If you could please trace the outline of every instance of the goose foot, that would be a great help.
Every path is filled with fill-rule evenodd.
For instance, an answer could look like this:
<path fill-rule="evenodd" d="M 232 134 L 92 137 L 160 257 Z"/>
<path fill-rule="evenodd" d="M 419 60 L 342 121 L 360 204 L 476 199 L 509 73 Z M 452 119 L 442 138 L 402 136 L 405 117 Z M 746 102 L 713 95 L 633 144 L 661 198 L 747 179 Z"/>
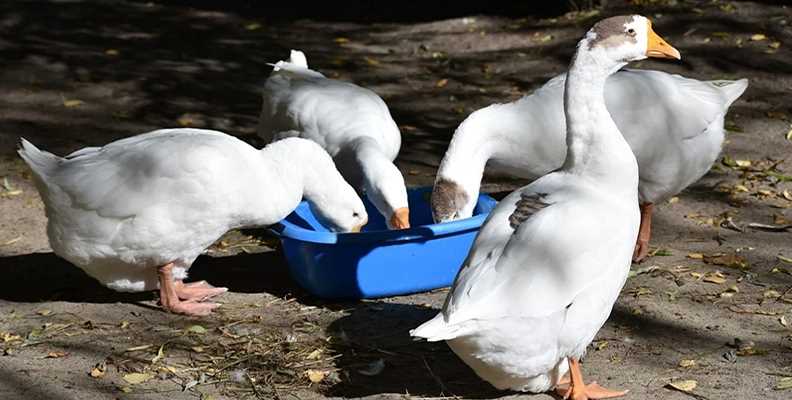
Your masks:
<path fill-rule="evenodd" d="M 560 387 L 556 388 L 556 393 L 564 399 L 579 400 L 591 400 L 612 398 L 624 396 L 629 391 L 615 391 L 604 388 L 594 382 L 587 385 L 583 383 L 582 374 L 580 370 L 579 361 L 570 357 L 568 360 L 570 369 L 570 375 L 571 381 L 568 387 Z M 563 378 L 558 382 L 561 384 L 564 379 Z"/>
<path fill-rule="evenodd" d="M 174 280 L 172 270 L 175 264 L 169 263 L 158 268 L 158 275 L 160 286 L 160 302 L 162 306 L 166 311 L 179 314 L 194 316 L 204 316 L 208 315 L 216 308 L 221 304 L 200 302 L 193 299 L 185 300 L 180 300 L 177 290 L 179 284 L 184 285 L 182 282 L 178 283 Z"/>
<path fill-rule="evenodd" d="M 194 300 L 200 302 L 227 292 L 229 290 L 224 287 L 215 287 L 209 284 L 205 281 L 186 283 L 178 280 L 174 282 L 175 288 L 178 298 L 184 300 Z"/>
<path fill-rule="evenodd" d="M 653 203 L 640 203 L 641 217 L 639 232 L 633 256 L 633 262 L 639 263 L 647 257 L 649 253 L 649 243 L 651 236 L 651 224 L 653 209 Z"/>

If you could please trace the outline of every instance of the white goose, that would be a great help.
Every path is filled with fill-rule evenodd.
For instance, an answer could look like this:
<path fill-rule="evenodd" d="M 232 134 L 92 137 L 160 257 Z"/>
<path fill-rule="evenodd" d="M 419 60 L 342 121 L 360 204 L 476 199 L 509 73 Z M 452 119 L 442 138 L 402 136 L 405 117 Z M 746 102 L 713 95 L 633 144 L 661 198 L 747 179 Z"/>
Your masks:
<path fill-rule="evenodd" d="M 636 156 L 639 167 L 639 195 L 642 213 L 642 222 L 634 257 L 635 262 L 641 260 L 648 254 L 653 204 L 668 199 L 699 179 L 709 170 L 720 152 L 724 138 L 724 118 L 729 106 L 747 89 L 748 81 L 700 81 L 658 71 L 625 69 L 615 73 L 606 81 L 605 102 L 608 110 Z M 472 113 L 457 129 L 439 168 L 432 197 L 433 216 L 438 223 L 470 217 L 478 195 L 485 166 L 498 173 L 529 179 L 535 179 L 559 168 L 563 163 L 566 151 L 563 97 L 566 73 L 552 79 L 541 88 L 513 103 L 492 105 Z"/>
<path fill-rule="evenodd" d="M 288 139 L 257 150 L 244 142 L 221 132 L 196 129 L 164 129 L 116 141 L 102 147 L 83 148 L 63 158 L 41 150 L 23 139 L 19 153 L 33 171 L 37 188 L 44 202 L 48 221 L 48 237 L 54 252 L 82 269 L 105 286 L 118 291 L 142 291 L 159 289 L 162 306 L 171 312 L 194 315 L 206 315 L 219 305 L 202 301 L 227 291 L 202 282 L 187 284 L 182 282 L 194 260 L 221 235 L 233 228 L 272 225 L 295 209 L 303 196 L 311 203 L 319 216 L 332 228 L 345 231 L 358 229 L 368 220 L 362 201 L 335 168 L 329 155 L 315 143 L 301 139 Z"/>
<path fill-rule="evenodd" d="M 299 51 L 292 50 L 289 61 L 279 61 L 265 84 L 262 95 L 263 100 L 258 132 L 259 136 L 269 142 L 288 137 L 301 137 L 317 142 L 330 153 L 343 176 L 355 187 L 364 192 L 384 217 L 389 228 L 394 229 L 409 228 L 409 210 L 404 178 L 393 162 L 398 154 L 401 143 L 400 132 L 383 100 L 371 90 L 346 82 L 330 79 L 318 72 L 309 69 L 305 55 Z"/>
<path fill-rule="evenodd" d="M 451 349 L 481 377 L 498 388 L 537 392 L 552 389 L 569 366 L 571 387 L 558 389 L 565 396 L 577 400 L 620 396 L 626 392 L 609 391 L 595 384 L 584 386 L 578 361 L 608 316 L 627 277 L 640 217 L 637 200 L 638 168 L 634 155 L 606 109 L 604 95 L 605 79 L 629 61 L 652 57 L 679 58 L 679 53 L 653 32 L 647 19 L 638 15 L 613 17 L 600 21 L 580 41 L 570 66 L 564 100 L 568 151 L 562 168 L 539 179 L 507 196 L 490 215 L 480 231 L 440 313 L 434 318 L 412 331 L 412 335 L 433 341 L 446 340 Z"/>

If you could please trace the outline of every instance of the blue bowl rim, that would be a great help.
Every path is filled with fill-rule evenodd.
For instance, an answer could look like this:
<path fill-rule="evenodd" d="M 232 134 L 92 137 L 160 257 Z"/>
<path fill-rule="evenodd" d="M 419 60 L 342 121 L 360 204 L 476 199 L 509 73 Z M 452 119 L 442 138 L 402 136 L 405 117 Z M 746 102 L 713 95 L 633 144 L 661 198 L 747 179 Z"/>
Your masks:
<path fill-rule="evenodd" d="M 285 238 L 307 242 L 325 244 L 348 243 L 355 243 L 359 244 L 372 243 L 402 242 L 427 239 L 464 233 L 479 229 L 490 212 L 486 212 L 468 218 L 450 222 L 422 225 L 400 230 L 385 230 L 365 232 L 364 234 L 354 233 L 321 232 L 303 228 L 284 219 L 270 228 L 275 234 Z M 479 193 L 477 204 L 482 201 L 490 202 L 494 205 L 498 201 L 484 193 Z M 421 190 L 424 188 L 415 188 L 412 190 Z"/>

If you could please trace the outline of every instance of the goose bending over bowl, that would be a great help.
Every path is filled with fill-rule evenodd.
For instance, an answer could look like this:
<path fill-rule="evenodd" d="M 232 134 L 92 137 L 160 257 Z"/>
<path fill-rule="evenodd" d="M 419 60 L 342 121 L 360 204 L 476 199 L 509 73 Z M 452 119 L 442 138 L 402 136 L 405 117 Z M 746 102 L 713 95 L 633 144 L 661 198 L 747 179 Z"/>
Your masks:
<path fill-rule="evenodd" d="M 39 149 L 23 138 L 19 154 L 32 169 L 37 188 L 44 202 L 48 222 L 47 231 L 50 244 L 56 254 L 82 269 L 105 286 L 118 291 L 143 291 L 159 289 L 162 307 L 171 312 L 192 315 L 206 315 L 219 305 L 203 301 L 225 292 L 226 288 L 216 288 L 204 282 L 183 283 L 191 264 L 211 244 L 230 229 L 275 224 L 294 210 L 304 195 L 327 225 L 341 231 L 357 230 L 368 220 L 362 201 L 335 168 L 329 155 L 315 143 L 298 138 L 281 141 L 258 150 L 242 141 L 221 132 L 196 129 L 164 129 L 116 141 L 102 147 L 84 148 L 63 158 Z"/>
<path fill-rule="evenodd" d="M 639 197 L 642 213 L 642 223 L 634 254 L 634 261 L 640 261 L 648 255 L 653 205 L 674 196 L 699 179 L 709 170 L 720 152 L 724 138 L 724 117 L 729 107 L 747 88 L 748 80 L 726 81 L 700 81 L 658 71 L 622 69 L 608 78 L 605 87 L 605 102 L 609 112 L 635 154 L 639 167 Z M 495 104 L 474 112 L 457 128 L 439 168 L 432 197 L 433 216 L 438 223 L 469 217 L 478 195 L 485 165 L 499 173 L 533 180 L 561 167 L 566 153 L 566 123 L 563 111 L 563 99 L 566 73 L 554 78 L 532 94 L 508 104 Z"/>
<path fill-rule="evenodd" d="M 327 78 L 319 72 L 309 69 L 305 55 L 299 51 L 292 50 L 289 61 L 279 61 L 264 86 L 262 94 L 263 99 L 258 131 L 259 136 L 269 142 L 288 137 L 301 137 L 317 142 L 330 153 L 343 176 L 356 188 L 365 193 L 385 219 L 390 230 L 409 228 L 409 211 L 405 183 L 403 177 L 393 161 L 398 154 L 401 143 L 400 132 L 383 100 L 371 90 L 350 83 Z"/>
<path fill-rule="evenodd" d="M 442 311 L 434 318 L 411 331 L 411 335 L 433 341 L 445 340 L 452 350 L 482 378 L 500 389 L 539 392 L 555 387 L 562 396 L 576 400 L 616 397 L 626 393 L 584 384 L 578 361 L 608 316 L 628 275 L 640 221 L 638 202 L 638 166 L 634 155 L 606 108 L 604 96 L 606 78 L 628 62 L 649 57 L 679 58 L 679 53 L 653 32 L 650 21 L 640 15 L 608 17 L 597 23 L 581 40 L 573 57 L 566 82 L 563 107 L 567 130 L 567 153 L 562 167 L 507 196 L 492 212 L 481 229 L 447 297 Z M 570 375 L 569 387 L 564 387 L 559 380 L 568 368 Z"/>

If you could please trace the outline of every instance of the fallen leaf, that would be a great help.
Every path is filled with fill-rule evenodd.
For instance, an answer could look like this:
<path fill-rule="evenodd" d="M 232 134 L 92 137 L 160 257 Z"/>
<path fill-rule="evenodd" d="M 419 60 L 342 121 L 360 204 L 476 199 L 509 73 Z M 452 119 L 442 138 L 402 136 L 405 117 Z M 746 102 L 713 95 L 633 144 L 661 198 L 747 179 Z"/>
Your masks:
<path fill-rule="evenodd" d="M 186 329 L 186 332 L 190 333 L 199 334 L 205 334 L 207 331 L 207 329 L 200 325 L 192 325 Z"/>
<path fill-rule="evenodd" d="M 759 34 L 753 34 L 750 38 L 751 41 L 762 41 L 767 39 L 766 35 L 758 33 Z"/>
<path fill-rule="evenodd" d="M 245 25 L 245 29 L 251 31 L 260 29 L 263 26 L 259 23 L 253 22 L 254 23 L 249 23 Z"/>
<path fill-rule="evenodd" d="M 776 41 L 769 43 L 768 46 L 769 47 L 773 49 L 777 49 L 780 48 L 781 44 L 781 42 L 777 41 Z"/>
<path fill-rule="evenodd" d="M 334 39 L 334 42 L 338 44 L 342 44 L 347 43 L 350 41 L 348 38 L 344 37 L 338 37 Z"/>
<path fill-rule="evenodd" d="M 779 322 L 782 326 L 786 327 L 788 326 L 788 322 L 784 316 L 783 315 L 779 317 Z"/>
<path fill-rule="evenodd" d="M 121 329 L 125 329 L 130 325 L 129 321 L 124 320 L 119 324 L 119 328 Z"/>
<path fill-rule="evenodd" d="M 381 64 L 380 61 L 377 60 L 371 57 L 367 57 L 369 56 L 365 57 L 364 58 L 364 59 L 368 65 L 375 66 L 377 66 Z"/>
<path fill-rule="evenodd" d="M 363 375 L 368 376 L 375 376 L 380 374 L 385 368 L 385 364 L 384 360 L 380 358 L 375 361 L 368 364 L 366 368 L 358 370 L 357 372 Z"/>
<path fill-rule="evenodd" d="M 77 107 L 84 104 L 85 103 L 81 100 L 73 99 L 66 100 L 68 99 L 64 99 L 63 102 L 63 106 L 70 108 Z"/>
<path fill-rule="evenodd" d="M 689 253 L 687 256 L 687 258 L 694 259 L 703 259 L 704 257 L 705 256 L 701 253 Z"/>
<path fill-rule="evenodd" d="M 153 374 L 143 373 L 130 373 L 123 376 L 123 379 L 131 385 L 143 383 L 153 378 Z"/>
<path fill-rule="evenodd" d="M 690 272 L 690 275 L 696 279 L 696 280 L 700 280 L 704 275 L 702 273 L 696 272 Z"/>
<path fill-rule="evenodd" d="M 545 43 L 550 41 L 553 39 L 553 35 L 543 35 L 539 40 L 540 42 Z"/>
<path fill-rule="evenodd" d="M 777 290 L 769 289 L 771 290 L 767 290 L 763 293 L 763 297 L 767 299 L 776 299 L 780 297 L 781 296 L 780 292 L 776 291 Z"/>
<path fill-rule="evenodd" d="M 775 387 L 773 388 L 776 390 L 783 390 L 792 389 L 792 377 L 781 377 L 777 382 Z"/>
<path fill-rule="evenodd" d="M 706 274 L 702 280 L 705 282 L 713 283 L 718 284 L 722 284 L 726 282 L 726 278 L 725 277 L 721 272 L 717 271 L 715 272 L 711 272 Z"/>
<path fill-rule="evenodd" d="M 316 349 L 310 353 L 306 358 L 308 360 L 314 360 L 320 358 L 322 353 L 322 349 Z"/>
<path fill-rule="evenodd" d="M 436 88 L 442 88 L 446 86 L 448 82 L 448 79 L 444 78 L 439 80 L 438 80 L 435 85 Z"/>
<path fill-rule="evenodd" d="M 52 311 L 48 309 L 42 309 L 35 312 L 39 315 L 44 316 L 48 316 L 48 315 L 52 314 Z"/>
<path fill-rule="evenodd" d="M 190 349 L 197 353 L 203 353 L 205 351 L 203 347 L 201 346 L 194 346 Z"/>
<path fill-rule="evenodd" d="M 119 51 L 116 49 L 108 49 L 104 52 L 106 55 L 115 56 L 119 55 Z"/>
<path fill-rule="evenodd" d="M 46 358 L 59 358 L 66 357 L 69 353 L 57 351 L 51 351 L 53 352 L 49 352 L 45 357 Z"/>
<path fill-rule="evenodd" d="M 749 167 L 753 164 L 752 163 L 750 160 L 746 160 L 738 159 L 736 161 L 735 159 L 735 163 L 738 167 L 742 167 L 744 168 Z"/>
<path fill-rule="evenodd" d="M 668 256 L 672 256 L 673 254 L 671 250 L 667 249 L 656 249 L 649 254 L 652 256 L 662 256 L 660 257 Z"/>
<path fill-rule="evenodd" d="M 735 254 L 731 254 L 715 253 L 717 254 L 707 255 L 703 255 L 703 261 L 707 264 L 725 266 L 730 268 L 734 268 L 742 270 L 746 270 L 751 269 L 747 261 L 743 256 Z"/>
<path fill-rule="evenodd" d="M 318 370 L 308 370 L 307 369 L 306 374 L 311 382 L 315 383 L 319 383 L 320 382 L 327 376 L 327 372 Z"/>
<path fill-rule="evenodd" d="M 605 349 L 608 345 L 608 341 L 606 340 L 601 340 L 597 342 L 594 348 L 598 351 Z"/>
<path fill-rule="evenodd" d="M 681 381 L 676 381 L 668 383 L 667 387 L 680 391 L 688 393 L 693 391 L 697 386 L 697 380 L 679 380 Z"/>
<path fill-rule="evenodd" d="M 691 368 L 697 365 L 697 363 L 695 360 L 691 359 L 684 359 L 680 361 L 678 365 L 683 368 Z"/>

